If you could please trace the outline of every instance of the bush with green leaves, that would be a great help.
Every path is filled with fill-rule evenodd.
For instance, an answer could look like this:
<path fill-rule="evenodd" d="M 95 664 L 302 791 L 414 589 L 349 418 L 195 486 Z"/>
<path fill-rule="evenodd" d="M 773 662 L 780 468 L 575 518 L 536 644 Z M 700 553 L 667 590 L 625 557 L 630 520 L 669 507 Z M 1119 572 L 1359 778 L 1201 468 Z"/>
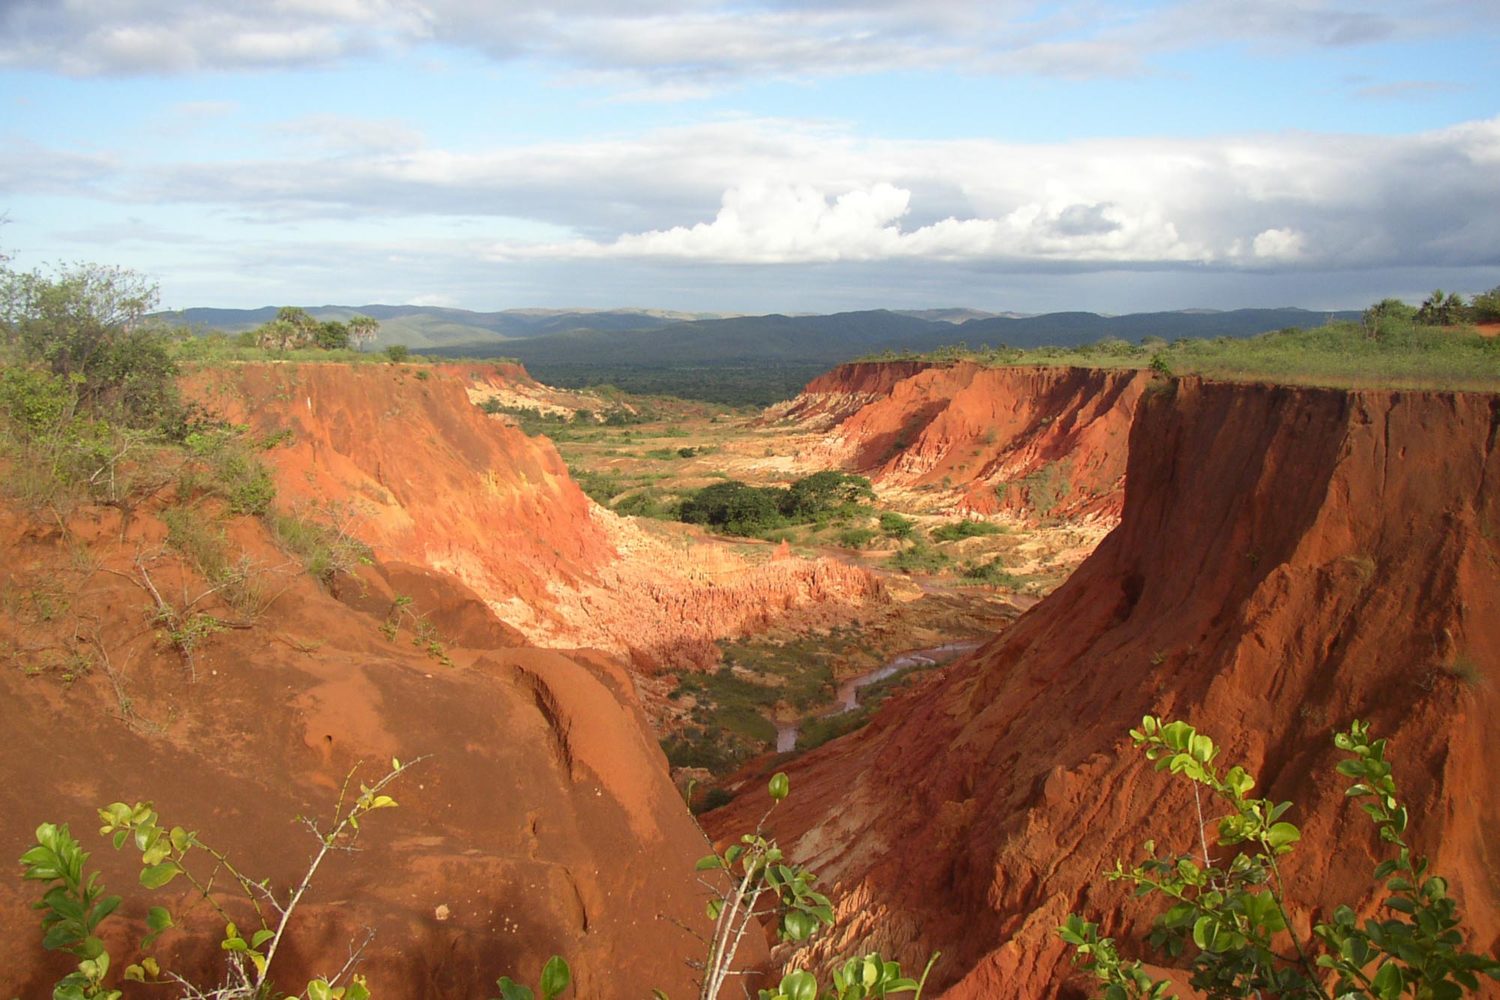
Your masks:
<path fill-rule="evenodd" d="M 949 564 L 949 558 L 941 551 L 921 541 L 915 541 L 897 553 L 887 562 L 890 568 L 908 574 L 930 574 L 938 572 Z"/>
<path fill-rule="evenodd" d="M 1409 818 L 1385 755 L 1386 740 L 1370 738 L 1368 724 L 1357 720 L 1334 741 L 1348 756 L 1336 766 L 1341 775 L 1355 780 L 1346 793 L 1370 816 L 1390 854 L 1375 866 L 1373 877 L 1386 893 L 1380 915 L 1360 921 L 1353 907 L 1340 904 L 1306 941 L 1293 929 L 1280 861 L 1302 838 L 1297 826 L 1284 819 L 1292 803 L 1249 797 L 1256 780 L 1239 764 L 1222 771 L 1214 765 L 1220 751 L 1210 738 L 1182 721 L 1166 723 L 1148 715 L 1130 735 L 1157 767 L 1190 781 L 1200 808 L 1198 833 L 1201 856 L 1158 854 L 1152 841 L 1146 844 L 1148 859 L 1128 869 L 1118 862 L 1109 878 L 1134 885 L 1137 896 L 1162 895 L 1170 905 L 1155 921 L 1147 941 L 1173 960 L 1190 953 L 1190 984 L 1213 998 L 1271 996 L 1325 1000 L 1395 1000 L 1406 995 L 1424 1000 L 1452 1000 L 1479 988 L 1481 975 L 1500 980 L 1500 961 L 1465 949 L 1457 908 L 1444 879 L 1430 872 L 1428 859 L 1414 854 L 1405 838 Z M 1074 960 L 1094 973 L 1107 1000 L 1166 997 L 1170 982 L 1152 979 L 1139 960 L 1124 960 L 1113 939 L 1099 936 L 1098 925 L 1071 914 L 1058 933 L 1076 952 Z M 1212 856 L 1199 790 L 1228 810 L 1216 821 L 1217 845 L 1235 851 L 1227 860 Z"/>
<path fill-rule="evenodd" d="M 324 861 L 332 853 L 353 850 L 367 814 L 398 805 L 384 790 L 422 757 L 406 763 L 392 759 L 390 771 L 371 785 L 360 784 L 354 793 L 354 771 L 346 777 L 327 828 L 310 818 L 301 819 L 318 845 L 299 883 L 283 894 L 240 870 L 229 857 L 181 826 L 165 826 L 150 802 L 116 802 L 98 811 L 101 836 L 108 836 L 117 851 L 129 845 L 140 854 L 139 884 L 147 890 L 159 890 L 180 878 L 223 920 L 224 932 L 218 948 L 225 954 L 225 979 L 214 986 L 191 983 L 149 956 L 124 968 L 122 980 L 176 986 L 187 1000 L 253 1000 L 277 994 L 270 976 L 275 959 L 287 941 L 293 915 Z M 43 946 L 49 950 L 69 952 L 79 959 L 78 967 L 55 985 L 53 1000 L 118 1000 L 122 991 L 109 984 L 112 959 L 97 931 L 100 923 L 121 905 L 121 896 L 106 895 L 96 873 L 84 874 L 89 853 L 71 835 L 67 825 L 41 824 L 36 831 L 36 843 L 22 855 L 23 878 L 48 886 L 34 908 L 42 912 Z M 358 945 L 338 973 L 310 981 L 297 996 L 306 1000 L 370 1000 L 367 982 L 354 971 L 365 945 Z M 152 906 L 146 917 L 148 932 L 139 947 L 148 952 L 158 937 L 176 924 L 166 907 Z M 234 913 L 213 887 L 226 874 L 245 897 Z"/>
<path fill-rule="evenodd" d="M 679 519 L 687 523 L 701 524 L 734 535 L 755 535 L 793 524 L 821 523 L 839 517 L 851 516 L 865 509 L 861 504 L 874 497 L 868 479 L 835 471 L 823 471 L 801 478 L 787 487 L 758 487 L 734 480 L 716 483 L 695 491 L 684 498 L 679 509 Z"/>
<path fill-rule="evenodd" d="M 1470 309 L 1475 322 L 1489 324 L 1500 322 L 1500 285 L 1488 291 L 1476 294 L 1472 297 Z"/>
<path fill-rule="evenodd" d="M 985 537 L 1004 533 L 1005 529 L 1001 525 L 979 519 L 967 518 L 962 520 L 948 523 L 934 528 L 930 534 L 933 540 L 939 542 L 955 541 L 973 537 Z"/>
<path fill-rule="evenodd" d="M 168 335 L 145 318 L 158 299 L 156 286 L 139 274 L 125 269 L 80 263 L 51 274 L 0 269 L 0 341 L 12 348 L 22 361 L 50 372 L 74 387 L 81 412 L 133 427 L 180 431 L 189 420 L 176 388 L 177 366 L 171 355 Z"/>
<path fill-rule="evenodd" d="M 879 513 L 878 520 L 880 530 L 892 538 L 905 539 L 910 537 L 915 527 L 915 521 L 892 511 Z"/>

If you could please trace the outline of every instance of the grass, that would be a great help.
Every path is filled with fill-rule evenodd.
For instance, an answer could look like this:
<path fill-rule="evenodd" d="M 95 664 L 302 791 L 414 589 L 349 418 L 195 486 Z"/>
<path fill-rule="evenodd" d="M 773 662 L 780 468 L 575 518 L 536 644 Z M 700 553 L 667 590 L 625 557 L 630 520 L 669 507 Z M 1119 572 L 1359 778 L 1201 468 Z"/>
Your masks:
<path fill-rule="evenodd" d="M 1247 338 L 1183 339 L 1170 343 L 1148 337 L 1139 345 L 1113 339 L 1075 348 L 1043 347 L 1026 350 L 1006 348 L 973 351 L 953 348 L 906 357 L 937 362 L 971 361 L 992 366 L 1069 366 L 1112 369 L 1154 369 L 1176 375 L 1197 375 L 1214 379 L 1347 388 L 1381 387 L 1444 390 L 1494 391 L 1500 388 L 1500 338 L 1483 338 L 1471 327 L 1432 327 L 1388 320 L 1374 333 L 1357 323 L 1337 320 L 1318 328 L 1281 330 Z"/>

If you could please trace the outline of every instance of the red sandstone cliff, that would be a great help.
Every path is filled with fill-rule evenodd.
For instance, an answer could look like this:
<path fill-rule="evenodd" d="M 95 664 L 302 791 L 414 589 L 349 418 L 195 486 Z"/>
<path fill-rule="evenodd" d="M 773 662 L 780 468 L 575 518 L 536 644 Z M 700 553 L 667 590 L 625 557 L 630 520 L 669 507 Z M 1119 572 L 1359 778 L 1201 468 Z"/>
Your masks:
<path fill-rule="evenodd" d="M 982 513 L 1008 512 L 1019 515 L 1111 519 L 1118 516 L 1125 465 L 1125 445 L 1134 406 L 1151 378 L 1143 372 L 1032 368 L 990 368 L 971 363 L 930 365 L 920 362 L 847 364 L 811 382 L 801 396 L 768 414 L 826 432 L 809 454 L 816 462 L 870 475 L 878 484 L 895 489 L 940 489 L 950 492 L 961 509 Z"/>
<path fill-rule="evenodd" d="M 1366 816 L 1345 804 L 1329 734 L 1359 716 L 1392 741 L 1391 755 L 1414 820 L 1416 844 L 1451 881 L 1479 947 L 1493 950 L 1500 935 L 1500 801 L 1491 793 L 1500 763 L 1497 687 L 1500 683 L 1500 398 L 1483 395 L 1267 388 L 1183 380 L 1141 397 L 1132 431 L 1122 522 L 1072 577 L 1002 636 L 939 679 L 890 704 L 868 728 L 790 764 L 796 809 L 779 810 L 773 825 L 785 845 L 836 883 L 841 923 L 816 956 L 880 947 L 918 965 L 932 948 L 945 951 L 938 978 L 947 998 L 1050 997 L 1065 993 L 1066 958 L 1053 930 L 1069 910 L 1089 913 L 1138 946 L 1152 912 L 1103 878 L 1117 858 L 1134 859 L 1146 838 L 1187 840 L 1194 815 L 1191 794 L 1145 764 L 1125 735 L 1144 713 L 1185 718 L 1212 734 L 1261 778 L 1261 794 L 1292 801 L 1305 838 L 1286 870 L 1297 925 L 1351 895 L 1367 906 L 1376 841 Z M 760 806 L 748 800 L 709 816 L 710 830 L 723 834 L 742 828 Z"/>

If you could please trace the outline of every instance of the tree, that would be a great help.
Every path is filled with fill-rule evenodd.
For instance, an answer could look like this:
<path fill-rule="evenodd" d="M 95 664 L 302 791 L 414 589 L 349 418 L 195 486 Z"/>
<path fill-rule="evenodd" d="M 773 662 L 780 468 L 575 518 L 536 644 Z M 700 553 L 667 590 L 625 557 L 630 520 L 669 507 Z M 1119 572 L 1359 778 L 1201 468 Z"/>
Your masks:
<path fill-rule="evenodd" d="M 1394 298 L 1386 298 L 1367 308 L 1362 315 L 1362 325 L 1370 338 L 1378 337 L 1382 330 L 1387 329 L 1393 325 L 1408 324 L 1416 320 L 1418 310 L 1401 300 Z"/>
<path fill-rule="evenodd" d="M 789 487 L 781 511 L 793 520 L 811 520 L 830 510 L 847 509 L 863 501 L 875 499 L 868 478 L 826 469 L 798 480 Z"/>
<path fill-rule="evenodd" d="M 1482 323 L 1495 323 L 1500 322 L 1500 285 L 1486 292 L 1473 295 L 1470 308 L 1475 322 Z"/>
<path fill-rule="evenodd" d="M 1461 297 L 1455 293 L 1445 293 L 1439 288 L 1423 301 L 1416 314 L 1417 323 L 1434 326 L 1447 326 L 1454 325 L 1462 321 L 1466 308 Z"/>
<path fill-rule="evenodd" d="M 374 341 L 378 334 L 380 323 L 373 318 L 359 313 L 349 319 L 347 324 L 349 341 L 353 343 L 358 350 L 363 351 L 365 345 Z"/>
<path fill-rule="evenodd" d="M 317 325 L 314 335 L 314 341 L 317 347 L 326 350 L 335 350 L 348 348 L 351 338 L 351 331 L 345 324 L 337 321 L 327 321 Z"/>
<path fill-rule="evenodd" d="M 137 426 L 160 422 L 180 410 L 174 379 L 177 372 L 164 332 L 147 322 L 146 315 L 157 303 L 157 285 L 139 273 L 118 267 L 80 263 L 48 275 L 38 271 L 19 273 L 0 269 L 0 340 L 17 349 L 22 359 L 45 368 L 75 386 L 80 404 L 86 409 Z"/>
<path fill-rule="evenodd" d="M 705 524 L 732 534 L 748 534 L 778 526 L 783 522 L 779 507 L 785 492 L 774 488 L 757 488 L 739 481 L 731 480 L 710 485 L 699 490 L 683 500 L 678 518 L 687 523 Z"/>
<path fill-rule="evenodd" d="M 302 347 L 314 341 L 320 324 L 305 310 L 298 307 L 285 306 L 279 309 L 274 319 L 258 328 L 256 332 L 257 343 L 264 348 L 280 351 Z"/>

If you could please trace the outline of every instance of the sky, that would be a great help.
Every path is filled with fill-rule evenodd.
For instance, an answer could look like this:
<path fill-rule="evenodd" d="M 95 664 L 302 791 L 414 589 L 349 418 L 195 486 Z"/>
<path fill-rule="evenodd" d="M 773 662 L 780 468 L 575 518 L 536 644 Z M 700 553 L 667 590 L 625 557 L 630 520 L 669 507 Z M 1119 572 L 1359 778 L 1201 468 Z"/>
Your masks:
<path fill-rule="evenodd" d="M 1247 307 L 1357 308 L 1390 295 L 1417 301 L 1436 287 L 1471 294 L 1500 284 L 1500 3 L 1456 0 L 638 0 L 424 0 L 0 0 L 0 249 L 23 271 L 83 261 L 130 267 L 158 282 L 163 307 L 405 303 L 474 309 L 620 307 L 755 313 L 958 307 L 1025 312 Z"/>

